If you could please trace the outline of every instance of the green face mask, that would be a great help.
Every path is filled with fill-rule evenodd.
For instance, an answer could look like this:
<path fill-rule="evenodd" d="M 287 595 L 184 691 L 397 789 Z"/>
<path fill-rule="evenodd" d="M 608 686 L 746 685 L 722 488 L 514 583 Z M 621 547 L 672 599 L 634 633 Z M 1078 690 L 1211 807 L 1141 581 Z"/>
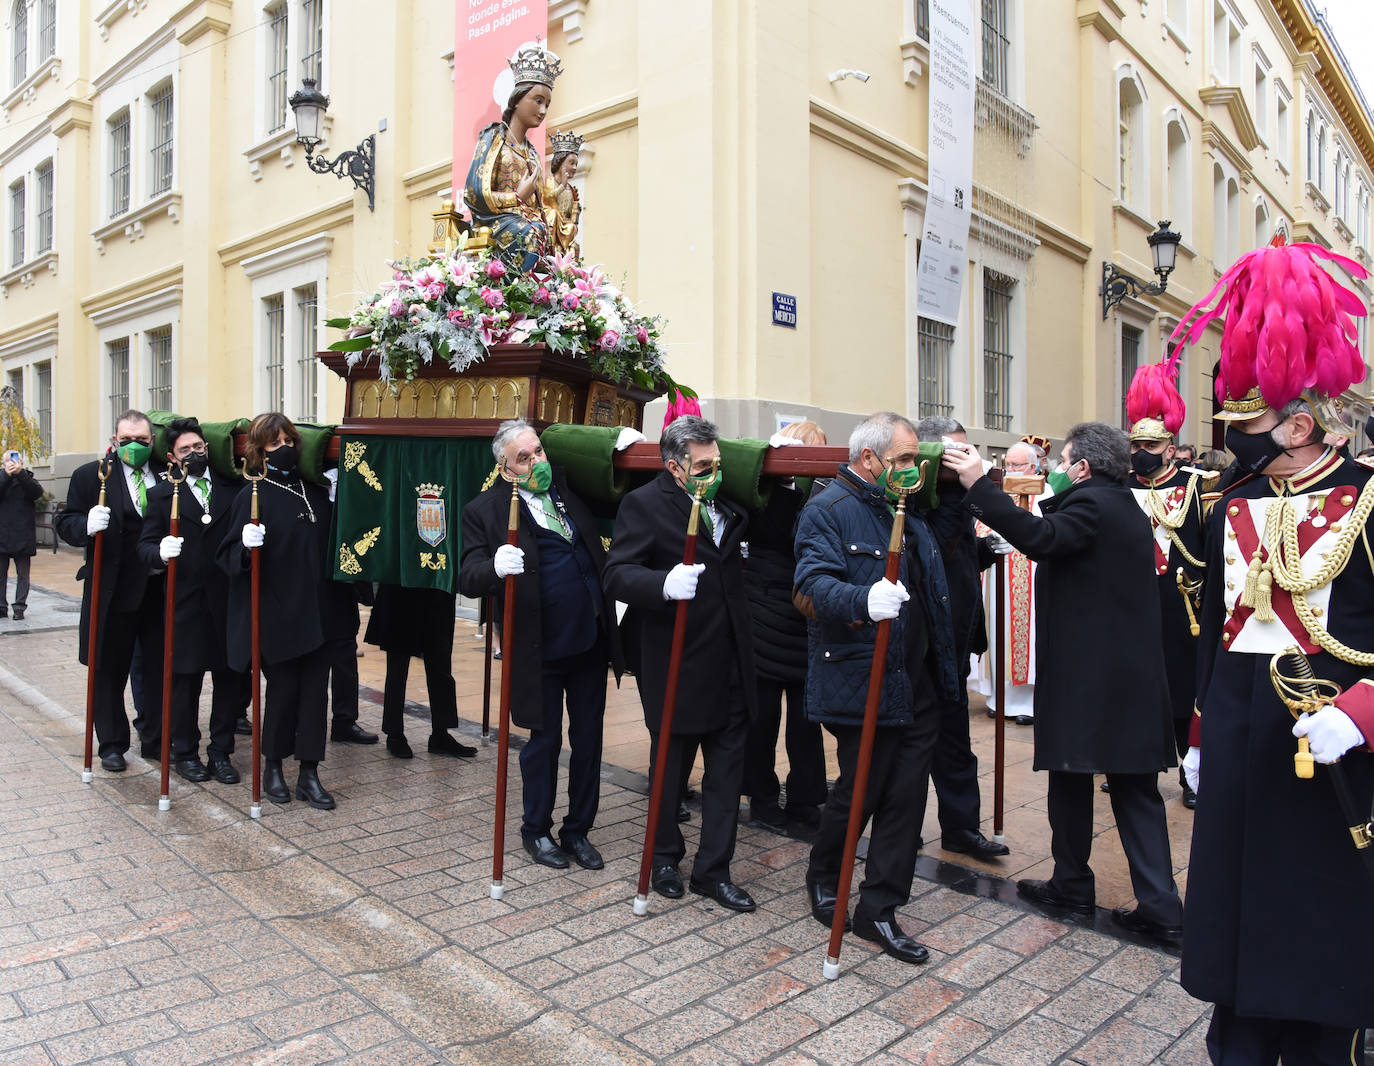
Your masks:
<path fill-rule="evenodd" d="M 713 500 L 716 496 L 723 479 L 723 473 L 717 468 L 711 475 L 689 475 L 685 478 L 687 491 L 695 496 L 698 486 L 705 486 L 701 494 L 702 499 L 709 501 Z"/>
<path fill-rule="evenodd" d="M 898 489 L 909 489 L 913 490 L 920 484 L 921 476 L 919 465 L 903 469 L 896 469 L 885 467 L 877 480 L 877 484 L 883 488 L 888 498 L 895 502 L 899 495 Z"/>
<path fill-rule="evenodd" d="M 117 454 L 126 465 L 137 468 L 145 466 L 151 457 L 152 449 L 150 445 L 137 441 L 132 441 L 120 446 Z"/>
<path fill-rule="evenodd" d="M 536 493 L 546 492 L 552 484 L 552 470 L 549 462 L 542 460 L 537 462 L 531 467 L 524 485 L 529 491 Z"/>

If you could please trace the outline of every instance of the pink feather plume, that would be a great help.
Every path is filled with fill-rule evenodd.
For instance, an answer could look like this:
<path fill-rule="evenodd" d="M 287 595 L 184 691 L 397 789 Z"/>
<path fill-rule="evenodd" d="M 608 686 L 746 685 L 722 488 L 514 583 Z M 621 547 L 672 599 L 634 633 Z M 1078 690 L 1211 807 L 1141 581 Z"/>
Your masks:
<path fill-rule="evenodd" d="M 699 401 L 694 397 L 688 397 L 679 390 L 675 389 L 666 411 L 663 426 L 665 430 L 674 420 L 684 415 L 702 416 Z"/>

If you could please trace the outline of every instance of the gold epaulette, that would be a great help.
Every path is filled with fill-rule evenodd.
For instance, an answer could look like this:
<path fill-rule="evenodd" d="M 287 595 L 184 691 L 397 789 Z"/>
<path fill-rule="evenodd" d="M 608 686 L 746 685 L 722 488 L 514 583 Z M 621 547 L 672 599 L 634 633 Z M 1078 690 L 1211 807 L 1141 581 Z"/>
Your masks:
<path fill-rule="evenodd" d="M 1205 523 L 1210 517 L 1212 510 L 1218 501 L 1223 497 L 1224 493 L 1217 491 L 1205 491 L 1200 496 L 1203 520 Z"/>

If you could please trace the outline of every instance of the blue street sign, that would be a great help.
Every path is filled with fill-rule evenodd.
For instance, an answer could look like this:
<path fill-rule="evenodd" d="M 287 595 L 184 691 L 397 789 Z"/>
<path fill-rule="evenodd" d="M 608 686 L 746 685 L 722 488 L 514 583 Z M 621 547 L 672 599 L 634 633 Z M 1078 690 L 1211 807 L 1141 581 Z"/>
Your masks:
<path fill-rule="evenodd" d="M 777 292 L 772 292 L 772 320 L 773 324 L 795 329 L 797 321 L 797 302 L 795 296 Z"/>

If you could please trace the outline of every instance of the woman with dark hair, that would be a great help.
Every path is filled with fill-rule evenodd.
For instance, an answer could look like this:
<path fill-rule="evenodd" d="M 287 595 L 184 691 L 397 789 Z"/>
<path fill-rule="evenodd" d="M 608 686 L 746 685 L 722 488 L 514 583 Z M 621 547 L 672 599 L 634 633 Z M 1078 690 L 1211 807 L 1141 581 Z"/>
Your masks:
<path fill-rule="evenodd" d="M 548 230 L 542 203 L 543 169 L 539 151 L 528 141 L 528 132 L 541 125 L 551 105 L 553 81 L 562 72 L 557 55 L 537 47 L 523 48 L 509 63 L 516 83 L 500 122 L 490 124 L 480 132 L 465 184 L 464 201 L 471 213 L 474 226 L 489 227 L 494 253 L 519 273 L 528 273 L 548 249 Z"/>
<path fill-rule="evenodd" d="M 301 437 L 289 418 L 274 412 L 256 416 L 248 430 L 245 458 L 249 471 L 266 471 L 258 486 L 260 525 L 250 524 L 251 491 L 242 491 L 235 501 L 229 532 L 219 548 L 218 562 L 231 578 L 228 635 L 230 666 L 247 671 L 251 663 L 251 555 L 255 549 L 261 556 L 259 633 L 266 692 L 261 744 L 266 764 L 262 791 L 273 803 L 284 804 L 292 798 L 283 776 L 282 760 L 294 754 L 300 765 L 295 795 L 317 809 L 332 809 L 336 803 L 320 782 L 317 768 L 325 753 L 329 662 L 325 647 L 323 618 L 331 576 L 330 505 L 326 489 L 304 479 L 299 471 Z"/>

